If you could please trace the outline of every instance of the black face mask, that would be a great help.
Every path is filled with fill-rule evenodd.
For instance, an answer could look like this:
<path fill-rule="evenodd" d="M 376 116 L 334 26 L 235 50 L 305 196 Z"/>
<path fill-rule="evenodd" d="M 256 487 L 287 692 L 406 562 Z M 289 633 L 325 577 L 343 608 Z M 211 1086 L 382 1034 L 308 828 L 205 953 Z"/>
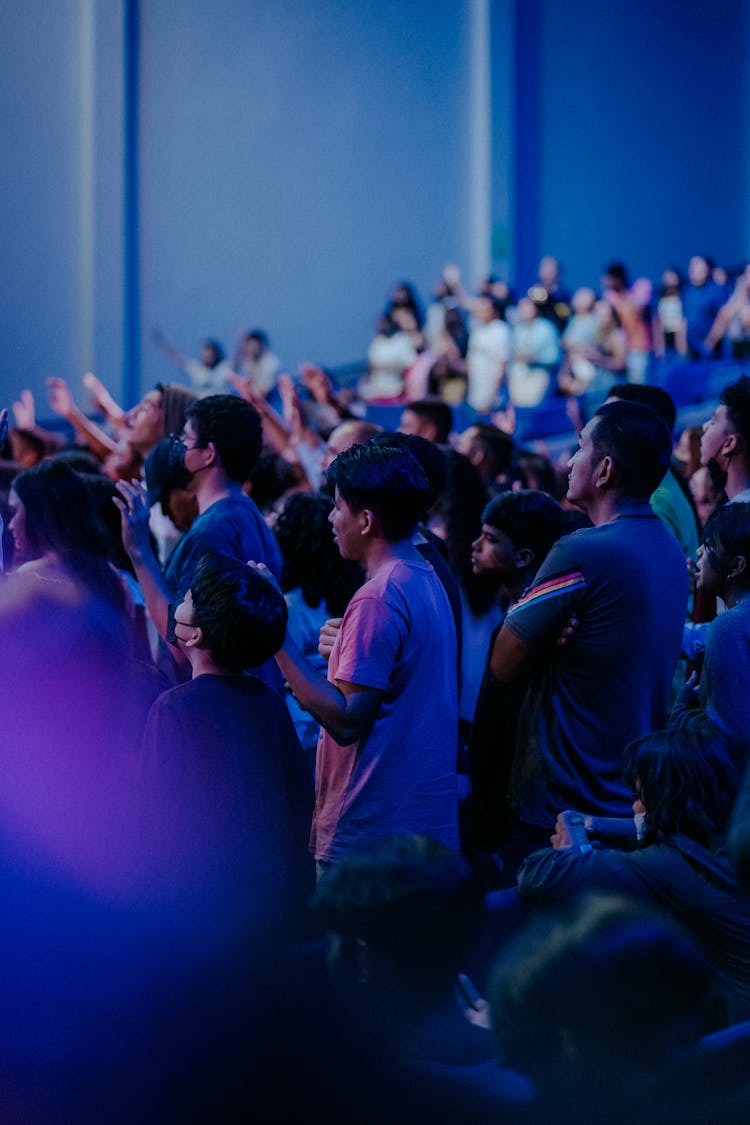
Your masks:
<path fill-rule="evenodd" d="M 185 466 L 185 457 L 187 450 L 184 444 L 176 436 L 172 436 L 169 452 L 169 468 L 168 473 L 170 490 L 186 488 L 194 476 Z"/>

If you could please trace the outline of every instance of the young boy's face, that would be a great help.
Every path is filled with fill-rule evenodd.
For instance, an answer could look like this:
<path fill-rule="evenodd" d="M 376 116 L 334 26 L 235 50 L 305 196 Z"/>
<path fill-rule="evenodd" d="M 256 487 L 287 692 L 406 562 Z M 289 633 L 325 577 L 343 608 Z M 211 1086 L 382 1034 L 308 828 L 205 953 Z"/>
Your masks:
<path fill-rule="evenodd" d="M 512 541 L 506 533 L 488 524 L 483 524 L 481 534 L 472 544 L 471 560 L 473 572 L 477 574 L 490 571 L 506 575 L 515 569 L 515 549 Z"/>

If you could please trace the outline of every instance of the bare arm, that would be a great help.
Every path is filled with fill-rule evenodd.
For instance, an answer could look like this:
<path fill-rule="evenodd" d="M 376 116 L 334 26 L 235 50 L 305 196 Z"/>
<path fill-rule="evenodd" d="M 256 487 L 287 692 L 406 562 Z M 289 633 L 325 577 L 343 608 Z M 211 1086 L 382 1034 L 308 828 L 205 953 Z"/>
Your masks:
<path fill-rule="evenodd" d="M 495 682 L 502 683 L 514 681 L 530 670 L 533 664 L 533 652 L 526 643 L 504 625 L 500 630 L 495 640 L 490 659 L 490 674 Z"/>
<path fill-rule="evenodd" d="M 360 740 L 368 733 L 376 719 L 383 692 L 344 681 L 337 681 L 337 685 L 332 684 L 312 668 L 294 642 L 288 636 L 281 650 L 276 656 L 277 662 L 291 689 L 301 706 L 312 714 L 339 745 L 347 746 Z"/>
<path fill-rule="evenodd" d="M 48 401 L 51 408 L 70 423 L 75 432 L 77 440 L 88 446 L 97 457 L 103 459 L 116 449 L 117 443 L 97 425 L 86 417 L 74 401 L 67 382 L 60 378 L 47 378 Z"/>

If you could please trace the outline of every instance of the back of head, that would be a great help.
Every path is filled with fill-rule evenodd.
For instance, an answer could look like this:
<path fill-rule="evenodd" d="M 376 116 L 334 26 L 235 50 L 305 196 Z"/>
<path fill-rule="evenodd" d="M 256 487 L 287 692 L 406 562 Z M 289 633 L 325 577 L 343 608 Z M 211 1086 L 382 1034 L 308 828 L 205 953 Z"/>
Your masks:
<path fill-rule="evenodd" d="M 482 522 L 508 535 L 517 551 L 525 548 L 533 551 L 535 567 L 539 567 L 554 543 L 567 531 L 565 515 L 558 502 L 545 492 L 525 489 L 499 495 L 491 500 L 482 513 Z"/>
<path fill-rule="evenodd" d="M 341 616 L 353 594 L 363 581 L 363 572 L 357 563 L 341 557 L 333 539 L 328 518 L 331 508 L 331 501 L 321 493 L 297 492 L 288 497 L 273 527 L 283 558 L 282 586 L 285 591 L 300 588 L 305 603 L 312 608 L 317 608 L 323 600 L 330 617 Z"/>
<path fill-rule="evenodd" d="M 750 462 L 750 377 L 743 374 L 736 382 L 725 387 L 720 396 L 720 402 L 727 407 L 727 414 L 733 428 L 742 440 L 744 447 L 743 453 L 746 461 Z"/>
<path fill-rule="evenodd" d="M 744 589 L 750 587 L 750 503 L 743 502 L 720 505 L 710 517 L 704 530 L 703 539 L 704 548 L 710 553 L 712 564 L 728 572 L 734 561 L 741 556 L 745 561 L 745 567 L 732 581 L 738 587 Z"/>
<path fill-rule="evenodd" d="M 434 443 L 418 435 L 395 432 L 386 432 L 372 437 L 372 444 L 389 448 L 405 450 L 413 456 L 423 470 L 428 481 L 430 491 L 425 511 L 429 510 L 445 490 L 447 479 L 447 458 L 445 452 Z"/>
<path fill-rule="evenodd" d="M 353 854 L 331 868 L 318 885 L 315 902 L 316 913 L 324 928 L 351 942 L 365 942 L 373 953 L 387 962 L 392 973 L 404 989 L 426 996 L 450 989 L 463 954 L 474 933 L 481 909 L 481 896 L 470 867 L 463 857 L 424 836 L 396 837 Z"/>
<path fill-rule="evenodd" d="M 607 896 L 588 896 L 554 920 L 547 916 L 521 934 L 494 968 L 489 991 L 493 1028 L 502 1057 L 531 1078 L 543 1099 L 618 1097 L 636 1072 L 655 1069 L 673 1054 L 698 1041 L 703 1006 L 709 989 L 709 975 L 703 956 L 690 937 L 667 919 L 628 900 Z"/>
<path fill-rule="evenodd" d="M 219 665 L 237 672 L 260 665 L 273 656 L 282 645 L 286 631 L 287 611 L 285 600 L 275 585 L 244 564 L 228 556 L 212 553 L 200 559 L 191 586 L 194 622 L 201 628 L 205 644 Z"/>
<path fill-rule="evenodd" d="M 12 486 L 25 508 L 25 535 L 32 557 L 38 557 L 50 551 L 56 551 L 63 559 L 78 552 L 106 553 L 105 535 L 80 475 L 65 462 L 54 459 L 18 474 Z"/>
<path fill-rule="evenodd" d="M 353 511 L 370 510 L 378 517 L 384 538 L 393 542 L 409 538 L 427 506 L 430 496 L 430 486 L 424 471 L 414 457 L 404 449 L 380 446 L 371 442 L 367 446 L 355 445 L 338 455 L 328 470 L 328 480 Z"/>
<path fill-rule="evenodd" d="M 671 434 L 663 419 L 650 408 L 639 403 L 614 401 L 606 403 L 595 412 L 596 425 L 592 431 L 592 442 L 597 458 L 610 457 L 617 472 L 616 485 L 624 497 L 646 501 L 662 481 L 669 466 L 671 455 Z"/>
<path fill-rule="evenodd" d="M 623 383 L 614 385 L 609 394 L 609 398 L 621 401 L 639 403 L 650 408 L 663 419 L 672 435 L 676 420 L 676 408 L 673 400 L 669 393 L 661 387 L 648 384 Z"/>
<path fill-rule="evenodd" d="M 725 838 L 739 780 L 737 766 L 723 742 L 717 737 L 676 727 L 650 733 L 630 743 L 624 751 L 623 772 L 634 792 L 638 792 L 646 810 L 646 833 L 652 839 L 682 834 L 709 848 L 720 846 Z"/>
<path fill-rule="evenodd" d="M 196 433 L 197 445 L 202 448 L 210 443 L 214 444 L 223 469 L 227 477 L 234 482 L 242 483 L 249 478 L 261 452 L 262 444 L 262 427 L 259 414 L 249 403 L 235 396 L 223 394 L 217 394 L 198 399 L 188 410 L 186 418 L 192 421 Z"/>
<path fill-rule="evenodd" d="M 495 480 L 501 473 L 507 472 L 511 465 L 515 449 L 515 445 L 511 436 L 490 423 L 478 422 L 472 428 L 472 445 L 476 444 L 481 448 L 485 459 L 482 467 L 483 475 Z"/>
<path fill-rule="evenodd" d="M 442 445 L 447 444 L 452 428 L 452 414 L 450 406 L 446 403 L 439 399 L 423 399 L 407 403 L 404 409 L 410 412 L 422 421 L 431 424 L 435 432 L 434 441 Z"/>

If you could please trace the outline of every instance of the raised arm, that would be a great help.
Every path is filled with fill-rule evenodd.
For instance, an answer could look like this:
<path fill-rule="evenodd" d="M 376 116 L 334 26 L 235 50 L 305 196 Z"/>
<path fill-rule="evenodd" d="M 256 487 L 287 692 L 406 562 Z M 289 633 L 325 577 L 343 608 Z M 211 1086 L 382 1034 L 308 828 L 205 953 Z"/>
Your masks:
<path fill-rule="evenodd" d="M 48 401 L 51 409 L 68 421 L 73 428 L 77 439 L 83 444 L 88 445 L 94 454 L 102 460 L 115 451 L 117 444 L 103 429 L 87 418 L 74 401 L 67 382 L 61 378 L 52 377 L 47 379 Z"/>
<path fill-rule="evenodd" d="M 139 482 L 118 481 L 116 486 L 119 496 L 113 499 L 121 514 L 123 544 L 132 562 L 145 599 L 148 612 L 161 637 L 166 638 L 169 602 L 175 598 L 175 593 L 166 582 L 152 548 L 149 531 L 149 509 L 145 490 Z"/>

